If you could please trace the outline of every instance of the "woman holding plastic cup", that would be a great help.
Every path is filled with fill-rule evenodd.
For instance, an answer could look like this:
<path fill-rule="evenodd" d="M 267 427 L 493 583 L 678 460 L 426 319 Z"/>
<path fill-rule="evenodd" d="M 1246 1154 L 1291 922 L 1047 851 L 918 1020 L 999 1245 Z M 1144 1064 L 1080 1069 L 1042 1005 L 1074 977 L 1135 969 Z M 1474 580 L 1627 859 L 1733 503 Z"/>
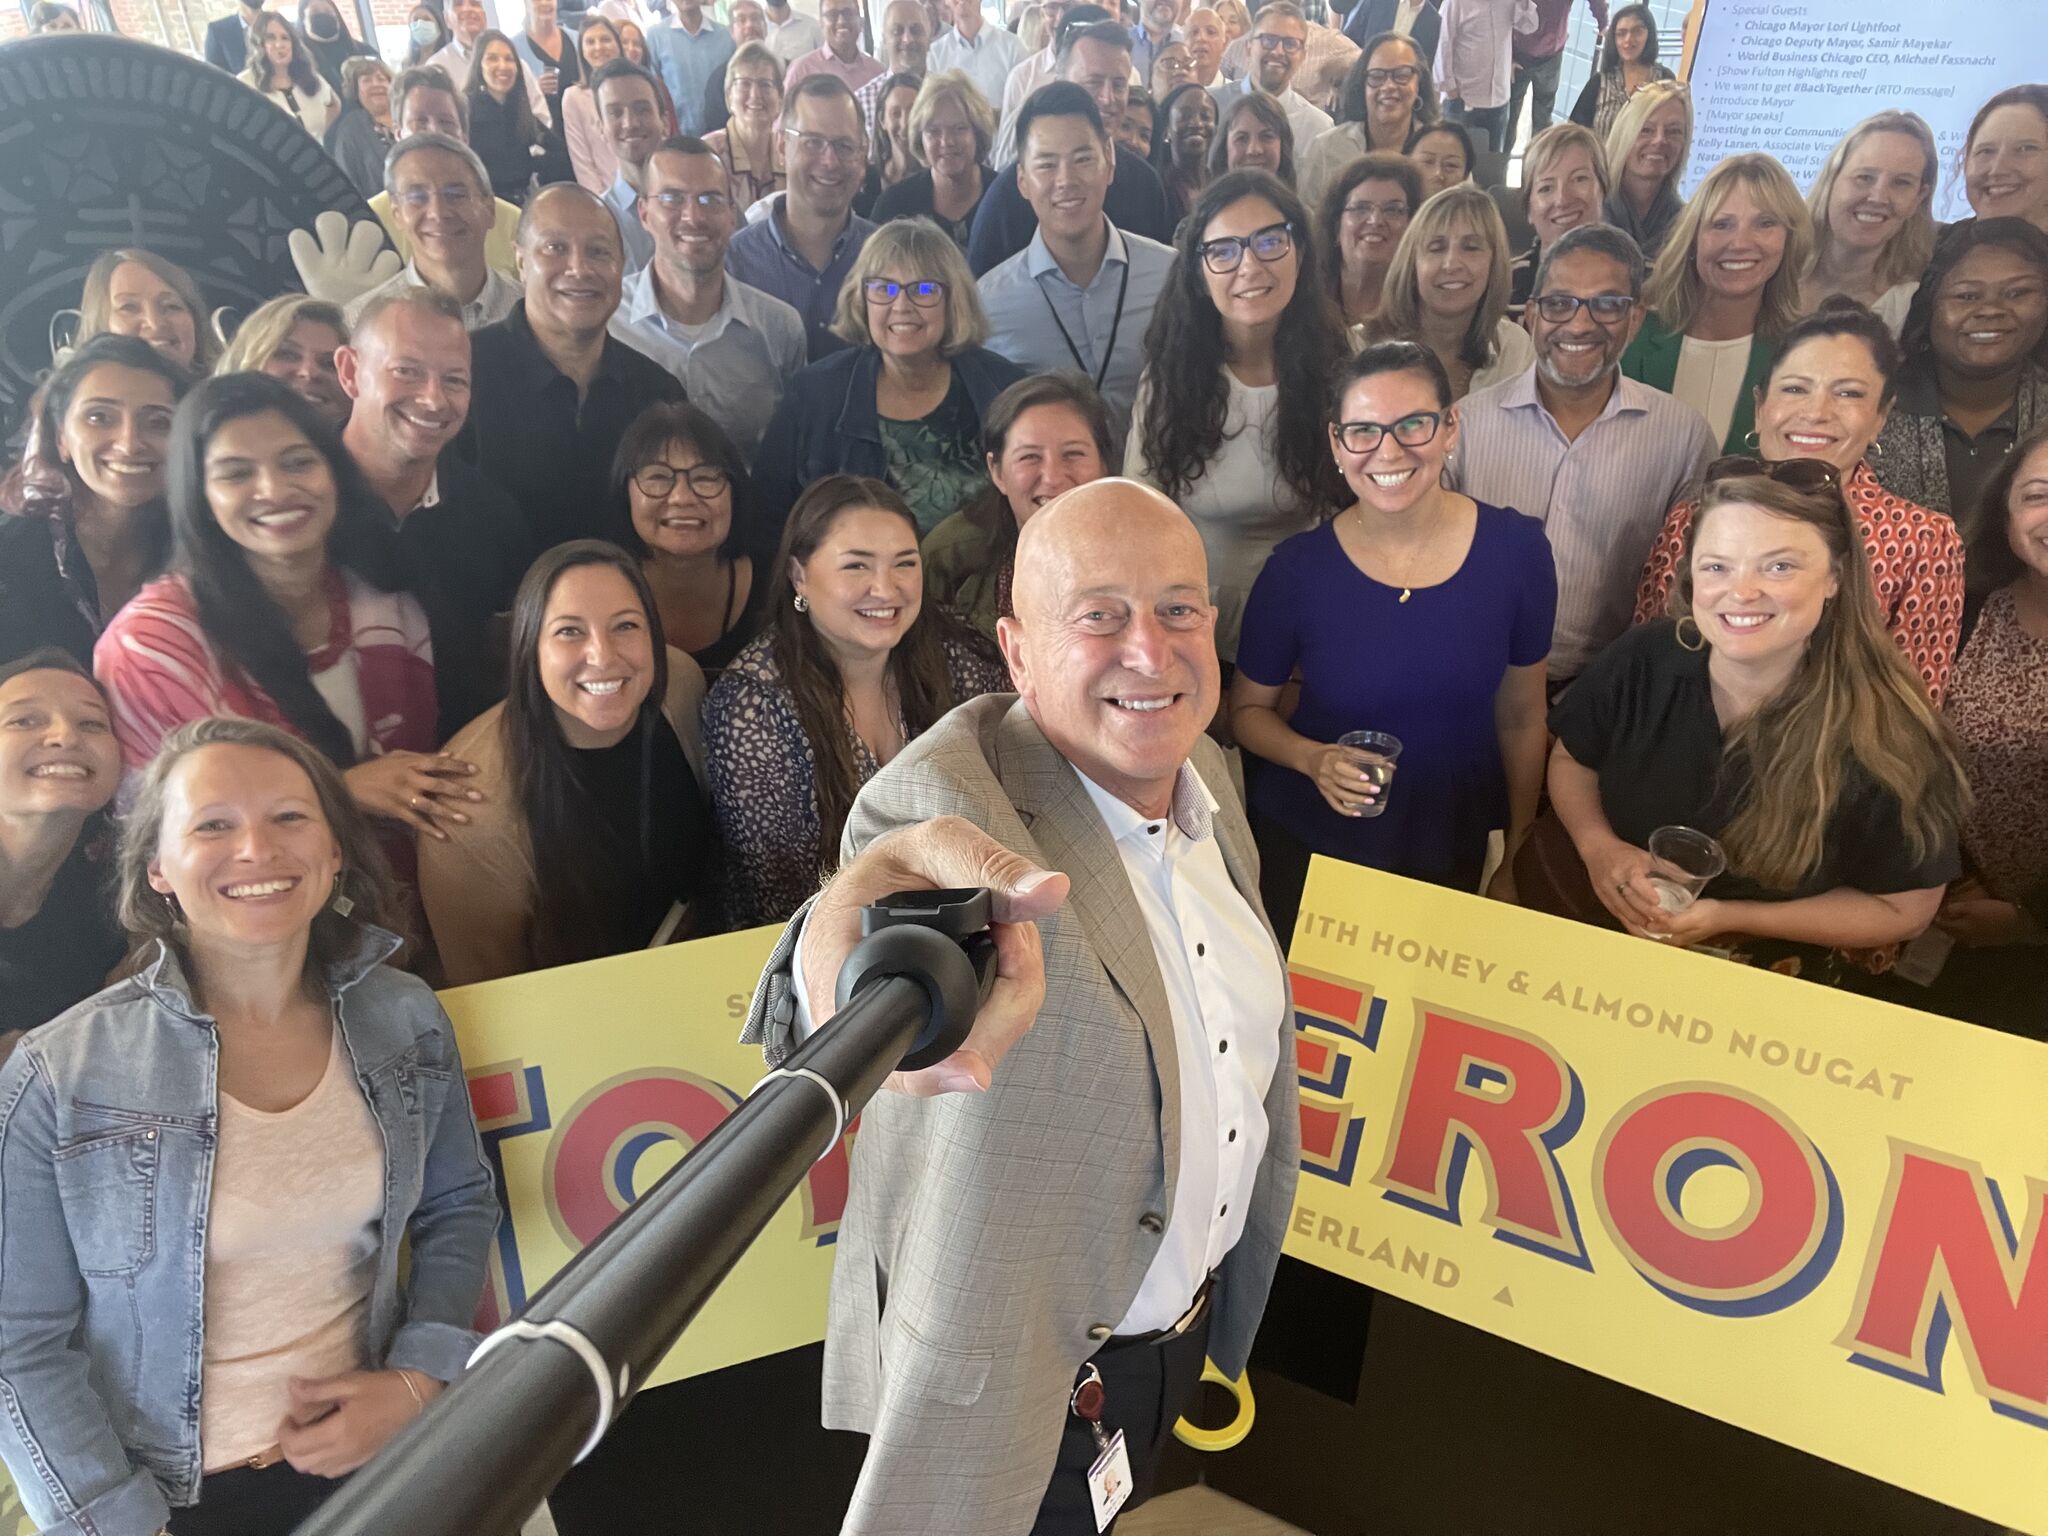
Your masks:
<path fill-rule="evenodd" d="M 1248 754 L 1250 814 L 1262 854 L 1262 895 L 1280 933 L 1291 931 L 1310 854 L 1319 853 L 1469 891 L 1478 888 L 1492 830 L 1517 841 L 1534 817 L 1546 746 L 1542 711 L 1557 586 L 1549 543 L 1536 520 L 1443 489 L 1440 475 L 1460 430 L 1443 365 L 1430 350 L 1406 341 L 1371 346 L 1341 366 L 1332 392 L 1329 441 L 1337 466 L 1357 501 L 1317 527 L 1277 545 L 1251 589 L 1230 697 L 1232 729 Z M 1283 719 L 1280 694 L 1299 675 L 1300 701 Z"/>
<path fill-rule="evenodd" d="M 1711 942 L 1778 970 L 1829 982 L 1854 977 L 1841 951 L 1879 951 L 1923 932 L 1959 870 L 1957 842 L 1969 794 L 1948 730 L 1917 675 L 1886 632 L 1838 469 L 1824 461 L 1727 458 L 1712 464 L 1679 572 L 1673 614 L 1625 634 L 1587 669 L 1553 708 L 1549 795 L 1599 901 L 1629 933 L 1684 945 Z M 1704 883 L 1697 899 L 1661 901 L 1652 877 L 1677 874 L 1670 846 L 1648 847 L 1684 827 L 1718 841 L 1728 870 Z"/>

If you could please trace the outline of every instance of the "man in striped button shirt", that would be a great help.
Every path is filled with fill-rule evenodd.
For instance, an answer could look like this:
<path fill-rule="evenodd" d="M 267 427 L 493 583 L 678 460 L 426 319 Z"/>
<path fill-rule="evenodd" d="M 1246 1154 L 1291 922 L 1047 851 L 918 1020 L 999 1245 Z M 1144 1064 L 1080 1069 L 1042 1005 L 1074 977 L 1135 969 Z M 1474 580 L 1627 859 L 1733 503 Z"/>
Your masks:
<path fill-rule="evenodd" d="M 1590 225 L 1568 232 L 1547 250 L 1524 318 L 1538 357 L 1532 369 L 1467 397 L 1460 407 L 1460 441 L 1446 469 L 1446 484 L 1475 498 L 1534 516 L 1544 523 L 1558 570 L 1558 601 L 1549 669 L 1553 688 L 1571 679 L 1630 623 L 1639 575 L 1669 509 L 1699 477 L 1718 446 L 1700 413 L 1665 393 L 1620 375 L 1619 361 L 1642 323 L 1643 256 L 1631 236 L 1608 225 Z"/>

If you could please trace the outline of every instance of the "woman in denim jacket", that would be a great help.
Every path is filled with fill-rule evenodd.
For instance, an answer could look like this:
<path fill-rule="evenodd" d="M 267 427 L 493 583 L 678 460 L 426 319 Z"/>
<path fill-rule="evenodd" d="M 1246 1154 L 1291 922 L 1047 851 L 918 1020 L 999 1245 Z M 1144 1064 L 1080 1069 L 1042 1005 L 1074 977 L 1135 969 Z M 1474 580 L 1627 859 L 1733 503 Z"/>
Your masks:
<path fill-rule="evenodd" d="M 118 894 L 124 925 L 152 941 L 139 971 L 26 1035 L 0 1077 L 0 1449 L 36 1525 L 69 1536 L 288 1532 L 425 1405 L 464 1365 L 498 1211 L 449 1021 L 424 983 L 383 964 L 400 942 L 376 923 L 394 908 L 390 881 L 374 837 L 335 769 L 306 744 L 259 722 L 211 717 L 178 729 L 148 770 L 120 852 Z M 398 1249 L 409 1238 L 409 1267 L 401 1288 Z"/>

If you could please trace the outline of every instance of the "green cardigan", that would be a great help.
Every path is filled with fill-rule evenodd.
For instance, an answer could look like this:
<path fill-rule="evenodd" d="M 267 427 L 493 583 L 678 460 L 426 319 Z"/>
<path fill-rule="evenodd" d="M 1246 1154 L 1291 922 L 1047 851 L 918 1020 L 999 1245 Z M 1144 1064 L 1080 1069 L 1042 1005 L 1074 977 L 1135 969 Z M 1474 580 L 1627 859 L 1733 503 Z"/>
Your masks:
<path fill-rule="evenodd" d="M 1621 373 L 1667 393 L 1673 391 L 1684 335 L 1670 331 L 1654 313 L 1647 315 L 1639 333 L 1622 358 Z M 1752 440 L 1756 390 L 1766 383 L 1775 346 L 1759 334 L 1753 337 L 1748 365 L 1722 449 L 1724 453 L 1756 452 L 1756 445 Z"/>

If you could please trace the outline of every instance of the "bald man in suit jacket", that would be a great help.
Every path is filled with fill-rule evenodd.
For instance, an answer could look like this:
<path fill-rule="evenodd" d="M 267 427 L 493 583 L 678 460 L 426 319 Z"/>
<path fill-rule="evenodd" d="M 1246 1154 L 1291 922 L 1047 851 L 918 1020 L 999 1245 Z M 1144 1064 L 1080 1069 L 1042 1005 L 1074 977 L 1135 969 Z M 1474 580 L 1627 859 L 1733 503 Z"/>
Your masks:
<path fill-rule="evenodd" d="M 1019 537 L 1013 606 L 998 631 L 1020 694 L 984 696 L 959 708 L 903 750 L 862 792 L 845 827 L 842 872 L 788 927 L 757 993 L 745 1034 L 777 1062 L 809 1027 L 807 999 L 824 997 L 857 932 L 857 906 L 901 885 L 995 884 L 1018 911 L 1044 914 L 1046 886 L 1071 890 L 1023 947 L 1043 957 L 1044 1004 L 999 1062 L 974 1059 L 979 1042 L 868 1106 L 854 1147 L 849 1207 L 838 1237 L 825 1365 L 823 1422 L 871 1436 L 844 1530 L 857 1533 L 1083 1536 L 1096 1530 L 1086 1482 L 1097 1442 L 1069 1404 L 1078 1382 L 1100 1373 L 1104 1432 L 1124 1434 L 1138 1501 L 1148 1492 L 1160 1449 L 1195 1392 L 1204 1354 L 1233 1377 L 1243 1371 L 1279 1256 L 1299 1162 L 1298 1100 L 1283 956 L 1259 905 L 1256 851 L 1220 751 L 1204 733 L 1220 689 L 1203 544 L 1183 512 L 1148 487 L 1112 479 L 1075 489 L 1036 514 Z M 899 858 L 906 839 L 948 850 L 950 862 Z M 1004 933 L 1012 971 L 1025 929 Z"/>

